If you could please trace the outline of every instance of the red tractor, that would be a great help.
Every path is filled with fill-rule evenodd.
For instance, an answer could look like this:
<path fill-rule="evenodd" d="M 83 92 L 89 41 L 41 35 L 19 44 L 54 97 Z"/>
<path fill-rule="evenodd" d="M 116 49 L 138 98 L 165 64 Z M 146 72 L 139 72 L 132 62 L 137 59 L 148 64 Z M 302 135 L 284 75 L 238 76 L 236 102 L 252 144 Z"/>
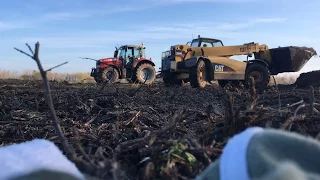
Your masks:
<path fill-rule="evenodd" d="M 123 45 L 114 51 L 114 57 L 108 58 L 104 58 L 96 61 L 96 68 L 92 68 L 91 75 L 97 83 L 102 83 L 106 81 L 113 82 L 120 80 L 126 80 L 124 81 L 130 80 L 133 82 L 135 82 L 147 84 L 151 84 L 155 81 L 156 77 L 156 72 L 154 67 L 155 65 L 152 60 L 145 57 L 145 47 L 142 42 L 142 46 L 130 45 Z"/>

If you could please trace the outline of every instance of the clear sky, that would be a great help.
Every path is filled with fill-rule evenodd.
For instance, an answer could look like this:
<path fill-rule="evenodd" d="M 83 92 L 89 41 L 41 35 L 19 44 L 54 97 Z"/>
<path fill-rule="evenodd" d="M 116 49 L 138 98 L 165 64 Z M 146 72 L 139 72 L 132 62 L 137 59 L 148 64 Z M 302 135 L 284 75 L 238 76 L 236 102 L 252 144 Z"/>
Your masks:
<path fill-rule="evenodd" d="M 90 72 L 95 63 L 94 61 L 79 59 L 79 57 L 89 57 L 97 59 L 112 56 L 116 45 L 127 44 L 140 44 L 144 42 L 147 48 L 145 53 L 154 60 L 158 69 L 160 65 L 161 52 L 169 49 L 170 45 L 183 44 L 200 34 L 202 36 L 221 39 L 225 45 L 236 45 L 251 42 L 257 42 L 261 44 L 267 44 L 270 48 L 275 47 L 293 45 L 314 47 L 320 55 L 320 0 L 178 0 L 119 0 L 115 1 L 107 0 L 12 0 L 8 1 L 2 0 L 0 7 L 0 69 L 17 70 L 19 71 L 37 69 L 36 63 L 28 57 L 14 50 L 13 46 L 27 51 L 26 42 L 34 47 L 35 42 L 40 41 L 40 56 L 45 68 L 49 68 L 60 63 L 67 61 L 69 63 L 55 70 L 57 72 Z M 320 58 L 314 58 L 307 63 L 302 71 L 308 71 L 320 68 Z"/>

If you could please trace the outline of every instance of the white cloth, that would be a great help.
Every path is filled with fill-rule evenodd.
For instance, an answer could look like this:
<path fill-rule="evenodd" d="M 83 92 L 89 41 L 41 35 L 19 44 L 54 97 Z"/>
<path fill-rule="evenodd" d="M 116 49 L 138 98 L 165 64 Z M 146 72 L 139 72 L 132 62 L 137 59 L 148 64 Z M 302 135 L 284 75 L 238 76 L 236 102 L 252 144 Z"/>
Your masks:
<path fill-rule="evenodd" d="M 255 135 L 255 134 L 263 131 L 263 129 L 259 127 L 251 127 L 253 128 L 249 128 L 237 135 L 236 135 L 230 139 L 224 148 L 223 152 L 220 159 L 219 171 L 221 180 L 250 180 L 249 174 L 248 174 L 247 151 L 249 143 L 253 135 Z"/>
<path fill-rule="evenodd" d="M 84 177 L 74 164 L 66 158 L 55 144 L 49 141 L 40 139 L 36 139 L 31 141 L 2 147 L 0 147 L 0 180 L 2 180 L 18 176 L 22 176 L 38 170 L 51 170 L 63 172 L 68 173 L 80 179 L 85 179 Z"/>

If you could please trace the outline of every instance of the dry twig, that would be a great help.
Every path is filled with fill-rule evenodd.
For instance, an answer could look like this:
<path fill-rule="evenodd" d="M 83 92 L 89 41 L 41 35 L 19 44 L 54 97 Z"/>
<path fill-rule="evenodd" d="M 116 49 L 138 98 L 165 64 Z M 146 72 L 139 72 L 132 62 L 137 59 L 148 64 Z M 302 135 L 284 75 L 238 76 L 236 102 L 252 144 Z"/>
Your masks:
<path fill-rule="evenodd" d="M 311 85 L 309 93 L 309 99 L 310 103 L 309 112 L 310 116 L 314 116 L 314 105 L 315 101 L 314 94 L 314 89 Z"/>
<path fill-rule="evenodd" d="M 28 44 L 26 44 L 32 54 L 32 55 L 29 54 L 19 49 L 15 48 L 18 51 L 28 56 L 34 60 L 35 60 L 39 69 L 44 85 L 45 93 L 48 105 L 50 110 L 50 114 L 52 119 L 53 125 L 58 136 L 62 144 L 67 156 L 71 159 L 75 159 L 76 155 L 74 151 L 74 149 L 69 146 L 68 142 L 64 136 L 61 129 L 60 123 L 58 119 L 53 105 L 53 101 L 51 95 L 49 83 L 46 74 L 47 76 L 47 71 L 44 70 L 40 61 L 39 55 L 39 51 L 40 45 L 38 41 L 35 45 L 35 49 L 34 54 L 31 48 Z M 51 70 L 56 67 L 48 69 Z"/>
<path fill-rule="evenodd" d="M 225 111 L 224 128 L 224 134 L 226 138 L 229 135 L 234 133 L 235 131 L 235 122 L 233 106 L 234 102 L 234 97 L 229 93 L 226 91 L 225 107 Z"/>

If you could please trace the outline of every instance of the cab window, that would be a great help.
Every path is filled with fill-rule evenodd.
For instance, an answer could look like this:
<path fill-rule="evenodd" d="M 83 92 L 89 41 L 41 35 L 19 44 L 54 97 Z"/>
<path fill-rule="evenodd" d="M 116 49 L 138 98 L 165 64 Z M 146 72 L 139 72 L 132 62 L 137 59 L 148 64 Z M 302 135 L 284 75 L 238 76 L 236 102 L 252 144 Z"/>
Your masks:
<path fill-rule="evenodd" d="M 218 42 L 214 42 L 213 45 L 215 47 L 219 47 L 223 46 L 221 42 L 222 41 L 216 41 Z"/>
<path fill-rule="evenodd" d="M 212 44 L 213 43 L 206 42 L 202 42 L 200 47 L 213 47 Z"/>

